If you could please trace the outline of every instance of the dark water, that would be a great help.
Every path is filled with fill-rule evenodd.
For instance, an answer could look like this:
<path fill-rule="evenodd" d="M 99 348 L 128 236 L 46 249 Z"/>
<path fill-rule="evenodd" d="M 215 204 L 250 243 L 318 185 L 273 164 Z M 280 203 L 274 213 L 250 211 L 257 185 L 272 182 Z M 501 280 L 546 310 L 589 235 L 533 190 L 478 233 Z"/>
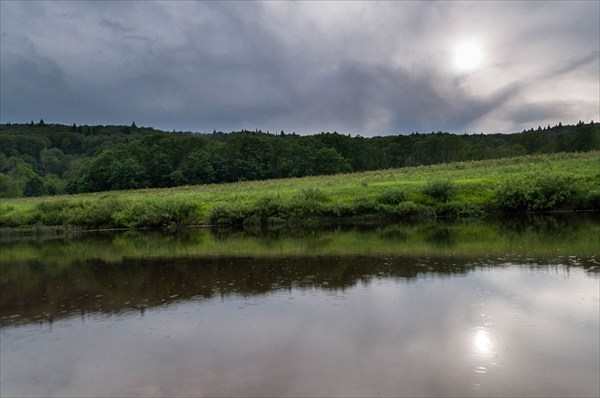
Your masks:
<path fill-rule="evenodd" d="M 189 231 L 175 235 L 151 233 L 85 234 L 72 238 L 4 238 L 1 249 L 1 396 L 596 396 L 600 395 L 600 341 L 599 332 L 600 222 L 597 217 L 580 215 L 477 223 L 436 224 L 293 231 Z"/>

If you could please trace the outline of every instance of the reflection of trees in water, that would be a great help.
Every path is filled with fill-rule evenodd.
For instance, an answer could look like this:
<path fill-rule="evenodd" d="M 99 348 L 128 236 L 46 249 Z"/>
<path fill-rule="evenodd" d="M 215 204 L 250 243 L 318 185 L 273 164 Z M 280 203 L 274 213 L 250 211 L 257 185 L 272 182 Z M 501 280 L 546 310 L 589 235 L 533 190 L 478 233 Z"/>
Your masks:
<path fill-rule="evenodd" d="M 310 257 L 278 257 L 274 258 L 244 257 L 186 258 L 126 258 L 120 263 L 109 263 L 99 260 L 76 262 L 59 272 L 39 262 L 20 264 L 20 283 L 16 284 L 3 280 L 1 298 L 2 325 L 34 321 L 47 321 L 80 312 L 116 313 L 166 304 L 170 302 L 191 299 L 209 299 L 215 297 L 233 295 L 251 296 L 264 294 L 278 290 L 307 289 L 345 290 L 359 283 L 369 283 L 375 279 L 391 277 L 409 283 L 426 274 L 443 277 L 455 274 L 464 274 L 473 269 L 505 266 L 511 261 L 525 263 L 546 269 L 551 266 L 533 265 L 542 259 L 480 259 L 453 257 L 365 256 L 314 256 Z M 11 314 L 22 314 L 18 319 L 7 319 Z"/>
<path fill-rule="evenodd" d="M 581 246 L 587 254 L 598 229 L 598 215 L 578 214 L 574 217 L 561 215 L 507 218 L 488 223 L 480 221 L 440 222 L 421 224 L 405 224 L 345 226 L 269 230 L 265 231 L 249 229 L 185 230 L 172 235 L 153 231 L 85 234 L 74 239 L 34 239 L 3 242 L 3 260 L 0 266 L 0 313 L 3 325 L 16 323 L 7 317 L 18 313 L 24 321 L 62 317 L 75 311 L 109 313 L 164 304 L 175 300 L 200 299 L 231 295 L 260 295 L 279 289 L 344 289 L 382 277 L 398 278 L 409 283 L 424 274 L 442 276 L 465 273 L 474 268 L 502 266 L 511 262 L 536 267 L 562 264 L 581 267 L 592 273 L 600 273 L 600 267 L 593 256 L 579 256 Z M 500 241 L 515 243 L 514 251 L 504 253 Z M 242 244 L 255 255 L 232 254 Z M 363 253 L 356 246 L 366 247 L 378 245 L 366 255 L 343 253 Z M 562 257 L 556 255 L 559 244 L 563 246 Z M 278 251 L 283 241 L 286 250 Z"/>
<path fill-rule="evenodd" d="M 457 238 L 455 232 L 446 227 L 437 227 L 439 228 L 434 228 L 425 235 L 425 241 L 429 243 L 433 246 L 442 247 L 451 247 L 456 246 L 457 242 Z"/>
<path fill-rule="evenodd" d="M 593 222 L 598 219 L 597 214 L 589 213 L 581 216 L 581 220 L 577 222 L 573 222 L 574 213 L 566 213 L 564 214 L 556 213 L 554 214 L 522 214 L 510 216 L 505 216 L 497 219 L 500 234 L 508 236 L 519 236 L 533 231 L 537 234 L 543 236 L 554 236 L 558 233 L 564 236 L 573 236 L 575 232 L 579 229 L 587 227 L 586 223 Z"/>

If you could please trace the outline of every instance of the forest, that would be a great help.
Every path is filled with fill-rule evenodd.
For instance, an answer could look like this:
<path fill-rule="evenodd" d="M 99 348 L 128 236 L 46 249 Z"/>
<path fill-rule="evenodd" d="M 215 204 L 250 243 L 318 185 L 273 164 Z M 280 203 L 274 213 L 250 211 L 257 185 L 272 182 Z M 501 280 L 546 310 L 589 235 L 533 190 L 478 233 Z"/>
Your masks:
<path fill-rule="evenodd" d="M 531 154 L 544 154 L 562 152 L 584 152 L 600 149 L 600 123 L 595 122 L 541 127 L 511 134 L 452 134 L 444 132 L 420 133 L 366 138 L 331 132 L 305 136 L 282 131 L 278 133 L 245 130 L 227 133 L 214 131 L 209 134 L 186 132 L 166 132 L 147 127 L 137 127 L 134 121 L 130 126 L 101 126 L 48 124 L 41 120 L 37 123 L 0 125 L 0 197 L 37 196 L 219 183 L 334 174 L 476 160 L 505 158 Z"/>

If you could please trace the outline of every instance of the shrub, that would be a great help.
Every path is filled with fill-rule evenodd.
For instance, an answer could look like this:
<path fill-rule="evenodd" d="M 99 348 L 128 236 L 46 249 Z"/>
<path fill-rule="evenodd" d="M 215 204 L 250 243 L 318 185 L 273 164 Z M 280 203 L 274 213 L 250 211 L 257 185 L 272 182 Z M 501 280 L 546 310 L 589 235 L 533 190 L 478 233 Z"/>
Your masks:
<path fill-rule="evenodd" d="M 75 225 L 90 228 L 108 228 L 116 226 L 114 217 L 116 213 L 122 210 L 123 204 L 114 198 L 112 197 L 105 197 L 95 201 L 79 203 L 72 206 L 68 211 L 66 223 L 71 225 Z"/>
<path fill-rule="evenodd" d="M 396 205 L 405 200 L 406 196 L 405 192 L 401 189 L 397 188 L 387 188 L 381 193 L 377 199 L 378 202 L 382 204 L 392 205 Z"/>
<path fill-rule="evenodd" d="M 452 181 L 446 180 L 435 180 L 430 182 L 423 188 L 422 192 L 426 195 L 432 198 L 437 201 L 442 202 L 448 202 L 454 194 L 454 185 Z"/>
<path fill-rule="evenodd" d="M 594 210 L 600 210 L 600 190 L 590 190 L 587 194 L 585 200 L 585 209 Z"/>
<path fill-rule="evenodd" d="M 328 195 L 317 188 L 309 188 L 305 189 L 302 189 L 300 193 L 300 197 L 306 201 L 312 201 L 321 203 L 324 202 L 328 201 L 329 199 Z"/>
<path fill-rule="evenodd" d="M 571 178 L 546 175 L 537 177 L 524 177 L 519 179 L 507 181 L 497 189 L 495 194 L 496 202 L 496 206 L 500 211 L 509 212 L 536 211 L 543 210 L 559 209 L 572 198 L 575 192 L 575 186 L 574 182 Z"/>
<path fill-rule="evenodd" d="M 65 200 L 59 200 L 57 201 L 42 201 L 35 206 L 35 210 L 38 214 L 39 221 L 44 225 L 53 226 L 60 225 L 64 225 L 68 223 L 68 220 L 70 211 L 74 206 Z"/>
<path fill-rule="evenodd" d="M 370 198 L 364 197 L 357 197 L 352 203 L 353 213 L 357 215 L 361 215 L 374 214 L 379 212 L 380 205 L 378 204 L 376 200 Z"/>
<path fill-rule="evenodd" d="M 184 200 L 178 199 L 164 199 L 155 201 L 144 201 L 134 202 L 122 210 L 114 214 L 113 219 L 116 224 L 131 227 L 159 227 L 173 229 L 179 228 L 192 222 L 195 213 L 197 209 L 194 204 Z"/>
<path fill-rule="evenodd" d="M 24 211 L 13 206 L 0 206 L 0 227 L 6 227 L 11 228 L 34 224 L 39 218 L 39 213 L 36 211 Z"/>
<path fill-rule="evenodd" d="M 242 224 L 250 215 L 248 209 L 243 207 L 239 205 L 220 205 L 213 207 L 209 215 L 209 220 L 211 224 L 218 225 L 227 225 Z"/>
<path fill-rule="evenodd" d="M 353 205 L 341 202 L 336 202 L 327 207 L 328 215 L 332 217 L 350 217 L 356 215 L 356 210 Z"/>
<path fill-rule="evenodd" d="M 244 224 L 260 224 L 262 225 L 271 223 L 274 224 L 282 222 L 286 217 L 285 210 L 281 204 L 274 197 L 267 196 L 259 199 L 249 211 L 249 216 L 244 220 Z"/>
<path fill-rule="evenodd" d="M 328 212 L 328 206 L 325 204 L 331 200 L 328 195 L 319 189 L 309 188 L 302 190 L 295 196 L 287 209 L 287 213 L 290 218 L 298 219 L 326 215 Z"/>
<path fill-rule="evenodd" d="M 594 189 L 589 190 L 578 190 L 573 196 L 569 202 L 572 206 L 573 209 L 584 210 L 600 210 L 600 190 Z"/>

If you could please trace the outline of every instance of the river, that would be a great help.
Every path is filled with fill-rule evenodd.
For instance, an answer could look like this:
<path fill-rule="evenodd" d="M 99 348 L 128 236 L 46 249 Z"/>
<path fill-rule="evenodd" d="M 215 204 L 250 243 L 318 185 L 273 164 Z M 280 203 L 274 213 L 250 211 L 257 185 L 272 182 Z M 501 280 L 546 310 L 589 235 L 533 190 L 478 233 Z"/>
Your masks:
<path fill-rule="evenodd" d="M 69 236 L 2 237 L 1 285 L 0 396 L 586 396 L 599 396 L 600 352 L 600 217 L 583 213 L 495 220 L 286 229 L 277 231 L 191 229 L 172 234 L 150 231 L 80 233 Z"/>

